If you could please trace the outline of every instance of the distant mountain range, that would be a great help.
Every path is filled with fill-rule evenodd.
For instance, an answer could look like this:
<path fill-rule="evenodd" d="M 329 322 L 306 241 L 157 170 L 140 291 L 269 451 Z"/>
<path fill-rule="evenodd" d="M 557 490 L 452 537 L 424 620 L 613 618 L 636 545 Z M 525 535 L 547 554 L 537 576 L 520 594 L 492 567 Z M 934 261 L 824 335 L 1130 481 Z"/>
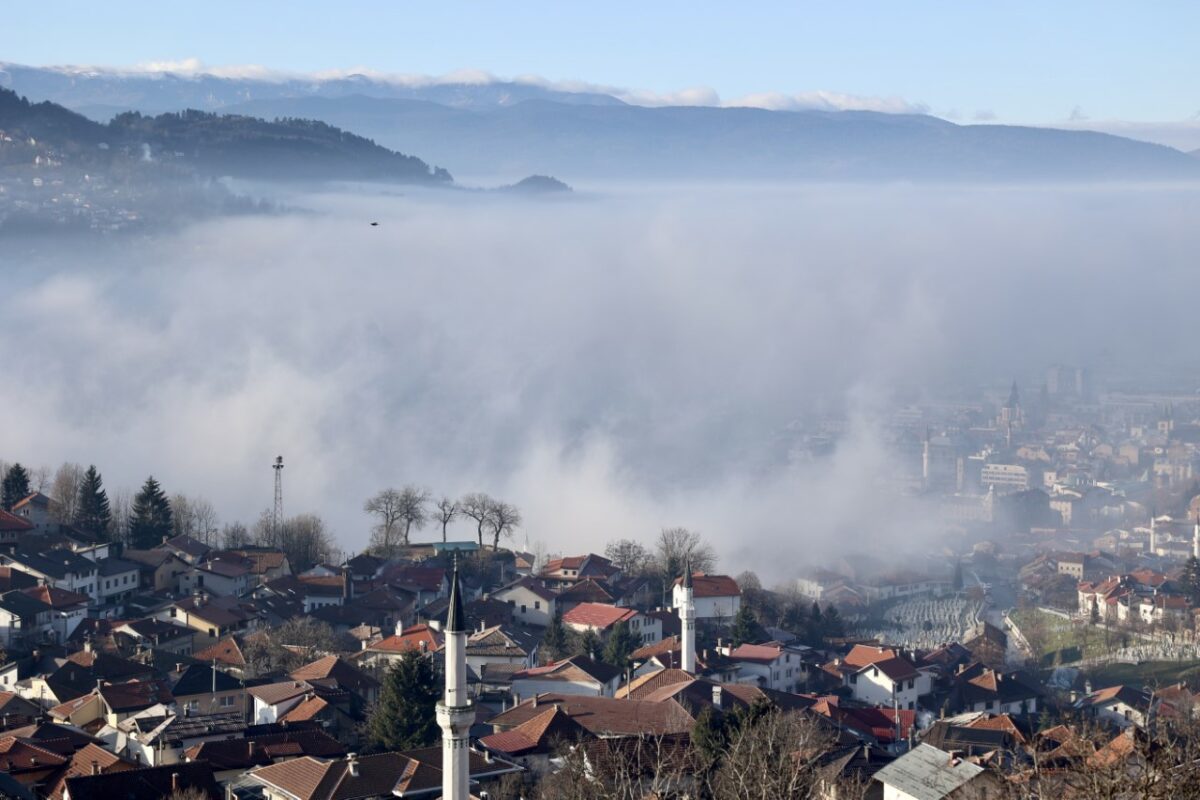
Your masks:
<path fill-rule="evenodd" d="M 1100 133 L 998 125 L 957 125 L 932 116 L 851 111 L 772 111 L 750 108 L 633 106 L 603 93 L 564 91 L 522 82 L 404 84 L 361 76 L 324 80 L 262 80 L 185 75 L 71 71 L 0 64 L 0 82 L 34 98 L 47 98 L 104 120 L 127 108 L 147 113 L 196 108 L 285 120 L 316 119 L 475 178 L 510 179 L 536 172 L 577 179 L 1019 181 L 1200 180 L 1200 160 L 1170 148 Z M 188 116 L 194 125 L 210 118 Z"/>

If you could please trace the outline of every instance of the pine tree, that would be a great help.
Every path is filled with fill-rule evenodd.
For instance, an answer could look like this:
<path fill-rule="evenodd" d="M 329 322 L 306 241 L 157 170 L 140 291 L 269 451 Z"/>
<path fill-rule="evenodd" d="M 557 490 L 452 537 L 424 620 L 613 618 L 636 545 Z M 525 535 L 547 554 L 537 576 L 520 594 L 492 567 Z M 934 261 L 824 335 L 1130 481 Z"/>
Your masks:
<path fill-rule="evenodd" d="M 1094 626 L 1099 624 L 1100 620 L 1100 614 L 1098 604 L 1095 597 L 1093 597 L 1090 612 L 1090 623 Z"/>
<path fill-rule="evenodd" d="M 845 636 L 845 626 L 840 614 L 835 606 L 827 605 L 823 615 L 822 624 L 822 632 L 823 638 L 835 638 Z"/>
<path fill-rule="evenodd" d="M 368 733 L 371 749 L 377 752 L 403 750 L 430 746 L 437 740 L 438 734 L 435 712 L 435 705 L 438 699 L 438 681 L 431 659 L 414 649 L 409 649 L 388 670 L 384 676 L 379 703 L 370 719 Z"/>
<path fill-rule="evenodd" d="M 111 522 L 111 512 L 108 498 L 103 486 L 100 474 L 92 464 L 86 472 L 80 485 L 75 517 L 73 521 L 75 527 L 98 536 L 107 541 Z"/>
<path fill-rule="evenodd" d="M 15 504 L 30 494 L 30 477 L 28 471 L 19 463 L 14 463 L 4 476 L 0 489 L 0 502 L 5 510 L 11 511 Z"/>
<path fill-rule="evenodd" d="M 749 606 L 743 604 L 735 616 L 731 634 L 733 647 L 737 647 L 743 644 L 761 642 L 764 632 Z"/>
<path fill-rule="evenodd" d="M 159 544 L 165 537 L 170 535 L 173 525 L 173 516 L 168 498 L 156 480 L 151 475 L 134 498 L 129 526 L 130 545 L 136 549 L 149 549 Z"/>
<path fill-rule="evenodd" d="M 641 635 L 633 632 L 626 621 L 622 621 L 615 624 L 610 632 L 604 648 L 602 660 L 607 663 L 617 668 L 624 669 L 630 665 L 630 657 L 634 650 L 641 646 Z"/>
<path fill-rule="evenodd" d="M 541 647 L 548 661 L 556 661 L 569 655 L 570 649 L 569 635 L 562 621 L 561 614 L 556 613 L 553 619 L 543 635 Z"/>
<path fill-rule="evenodd" d="M 582 633 L 577 639 L 575 645 L 574 650 L 576 654 L 585 656 L 592 659 L 598 659 L 602 649 L 602 644 L 598 636 L 595 631 L 589 628 Z"/>

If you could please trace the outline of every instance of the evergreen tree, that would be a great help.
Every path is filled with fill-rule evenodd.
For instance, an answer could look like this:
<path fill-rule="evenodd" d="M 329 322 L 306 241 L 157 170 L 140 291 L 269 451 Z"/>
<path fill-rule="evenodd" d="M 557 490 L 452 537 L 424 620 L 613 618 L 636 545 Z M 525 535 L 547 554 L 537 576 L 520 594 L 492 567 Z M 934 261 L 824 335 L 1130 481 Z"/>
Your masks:
<path fill-rule="evenodd" d="M 570 651 L 569 634 L 562 621 L 561 614 L 557 612 L 543 635 L 541 647 L 548 661 L 556 661 L 569 655 Z"/>
<path fill-rule="evenodd" d="M 729 718 L 723 713 L 718 711 L 711 705 L 704 705 L 691 728 L 690 741 L 699 762 L 699 774 L 706 776 L 715 771 L 728 745 L 728 726 Z"/>
<path fill-rule="evenodd" d="M 1090 612 L 1090 621 L 1093 626 L 1098 625 L 1100 621 L 1100 614 L 1098 604 L 1095 598 L 1093 596 Z"/>
<path fill-rule="evenodd" d="M 403 750 L 429 746 L 436 743 L 439 733 L 434 709 L 438 699 L 438 679 L 431 660 L 415 649 L 409 649 L 388 670 L 384 677 L 378 705 L 370 719 L 368 734 L 371 749 L 377 752 Z"/>
<path fill-rule="evenodd" d="M 596 633 L 591 629 L 587 629 L 577 638 L 574 650 L 577 655 L 582 655 L 595 660 L 599 659 L 602 648 L 602 644 Z"/>
<path fill-rule="evenodd" d="M 111 512 L 108 498 L 103 486 L 100 474 L 92 464 L 86 472 L 80 485 L 75 517 L 72 523 L 78 528 L 107 540 L 111 523 Z"/>
<path fill-rule="evenodd" d="M 733 647 L 748 643 L 757 643 L 763 639 L 765 632 L 755 617 L 753 612 L 748 605 L 742 604 L 735 617 L 731 633 Z"/>
<path fill-rule="evenodd" d="M 836 607 L 832 606 L 827 606 L 824 612 L 822 622 L 822 632 L 823 638 L 835 638 L 845 636 L 845 625 Z"/>
<path fill-rule="evenodd" d="M 14 463 L 4 476 L 0 489 L 0 502 L 5 510 L 11 511 L 17 502 L 31 494 L 30 487 L 30 477 L 28 471 L 19 463 Z"/>
<path fill-rule="evenodd" d="M 616 624 L 610 632 L 603 651 L 603 661 L 617 668 L 624 669 L 630 665 L 630 657 L 634 650 L 641 646 L 641 635 L 633 632 L 626 621 L 622 621 Z"/>
<path fill-rule="evenodd" d="M 162 539 L 172 533 L 173 517 L 169 500 L 156 480 L 151 475 L 134 498 L 129 526 L 130 545 L 136 549 L 149 549 L 161 543 Z"/>
<path fill-rule="evenodd" d="M 1189 594 L 1194 605 L 1200 603 L 1200 561 L 1194 557 L 1191 557 L 1186 560 L 1183 576 L 1184 589 Z"/>
<path fill-rule="evenodd" d="M 785 610 L 781 620 L 781 627 L 793 634 L 801 637 L 807 628 L 808 622 L 807 610 L 803 604 L 799 602 L 791 602 Z"/>

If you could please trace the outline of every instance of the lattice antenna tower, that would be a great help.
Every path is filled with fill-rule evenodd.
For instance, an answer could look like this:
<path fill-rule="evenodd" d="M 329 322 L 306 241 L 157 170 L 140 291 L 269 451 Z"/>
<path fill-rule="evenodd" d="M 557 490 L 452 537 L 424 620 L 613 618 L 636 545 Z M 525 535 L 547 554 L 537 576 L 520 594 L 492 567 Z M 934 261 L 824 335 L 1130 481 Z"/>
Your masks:
<path fill-rule="evenodd" d="M 272 519 L 272 535 L 276 542 L 278 542 L 280 531 L 280 527 L 283 521 L 282 471 L 284 466 L 282 456 L 277 456 L 272 467 L 274 471 L 274 505 Z"/>

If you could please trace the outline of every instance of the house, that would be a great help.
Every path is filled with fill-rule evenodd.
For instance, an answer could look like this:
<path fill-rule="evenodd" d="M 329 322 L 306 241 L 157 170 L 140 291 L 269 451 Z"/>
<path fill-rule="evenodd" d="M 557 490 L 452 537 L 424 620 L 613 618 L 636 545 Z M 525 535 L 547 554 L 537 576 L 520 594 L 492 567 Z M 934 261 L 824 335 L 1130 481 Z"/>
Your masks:
<path fill-rule="evenodd" d="M 43 585 L 23 590 L 26 595 L 38 600 L 51 608 L 51 631 L 56 640 L 63 643 L 67 640 L 86 616 L 90 600 L 89 596 L 49 585 Z"/>
<path fill-rule="evenodd" d="M 369 644 L 363 650 L 360 659 L 365 666 L 385 666 L 402 657 L 405 652 L 413 650 L 431 654 L 441 649 L 444 638 L 440 632 L 429 626 L 421 624 L 408 628 L 402 632 Z"/>
<path fill-rule="evenodd" d="M 137 592 L 140 586 L 140 565 L 136 562 L 114 557 L 108 557 L 97 560 L 96 593 L 97 602 L 102 605 L 119 606 L 122 601 Z"/>
<path fill-rule="evenodd" d="M 124 755 L 138 763 L 152 766 L 175 765 L 182 763 L 188 748 L 207 741 L 222 740 L 244 736 L 248 729 L 243 711 L 197 716 L 189 716 L 170 706 L 159 704 L 145 709 L 126 718 L 116 725 L 100 730 L 99 737 L 106 741 L 125 741 Z"/>
<path fill-rule="evenodd" d="M 220 638 L 232 633 L 255 629 L 257 617 L 254 612 L 235 597 L 210 597 L 200 594 L 195 596 L 177 600 L 156 615 L 160 620 L 177 622 L 214 638 Z"/>
<path fill-rule="evenodd" d="M 509 604 L 513 609 L 513 618 L 521 623 L 545 627 L 550 624 L 556 613 L 556 595 L 542 581 L 532 577 L 523 577 L 508 585 L 493 592 L 490 597 Z"/>
<path fill-rule="evenodd" d="M 793 691 L 804 679 L 805 673 L 800 650 L 774 642 L 763 644 L 744 644 L 735 648 L 727 647 L 717 649 L 736 667 L 736 682 L 751 683 L 760 687 L 780 691 Z"/>
<path fill-rule="evenodd" d="M 565 614 L 578 605 L 585 603 L 594 603 L 610 605 L 629 605 L 624 603 L 618 603 L 616 590 L 591 578 L 587 578 L 564 588 L 558 594 L 556 600 L 556 607 L 559 613 Z"/>
<path fill-rule="evenodd" d="M 213 550 L 208 556 L 213 560 L 223 559 L 226 553 L 234 555 L 242 559 L 253 577 L 256 584 L 265 583 L 275 579 L 290 576 L 292 572 L 289 560 L 285 553 L 276 548 L 264 547 L 249 547 L 249 546 L 219 553 Z"/>
<path fill-rule="evenodd" d="M 882 800 L 940 800 L 944 798 L 956 800 L 979 800 L 999 796 L 995 778 L 983 768 L 967 760 L 923 743 L 875 772 L 874 782 L 882 787 Z"/>
<path fill-rule="evenodd" d="M 250 687 L 246 691 L 253 700 L 252 720 L 254 724 L 274 723 L 287 718 L 290 712 L 302 703 L 309 704 L 304 719 L 311 719 L 316 712 L 329 706 L 341 706 L 344 712 L 349 713 L 351 702 L 350 693 L 338 688 L 304 680 L 292 679 Z M 320 704 L 312 703 L 317 699 L 322 700 Z"/>
<path fill-rule="evenodd" d="M 325 761 L 306 756 L 275 764 L 257 768 L 247 773 L 247 782 L 260 786 L 264 800 L 343 800 L 390 797 L 409 798 L 436 798 L 442 794 L 442 750 L 440 746 L 405 752 L 393 752 L 362 756 L 351 754 L 343 759 Z M 516 764 L 471 750 L 468 757 L 469 780 L 473 783 L 487 784 L 522 770 Z"/>
<path fill-rule="evenodd" d="M 595 554 L 589 554 L 582 556 L 577 556 L 554 559 L 547 562 L 538 575 L 550 589 L 560 590 L 581 581 L 590 578 L 603 582 L 607 582 L 620 576 L 620 570 L 608 559 Z"/>
<path fill-rule="evenodd" d="M 707 575 L 703 573 L 694 573 L 692 577 L 693 587 L 693 600 L 697 621 L 704 622 L 729 623 L 736 616 L 741 606 L 741 589 L 733 578 L 723 575 Z M 672 607 L 677 609 L 682 606 L 684 598 L 683 578 L 676 578 L 672 590 Z"/>
<path fill-rule="evenodd" d="M 10 554 L 0 556 L 0 563 L 15 566 L 21 570 L 42 580 L 52 587 L 86 596 L 99 603 L 99 593 L 97 587 L 98 566 L 92 561 L 67 548 L 39 547 L 35 549 L 25 549 L 31 542 L 23 542 Z"/>
<path fill-rule="evenodd" d="M 145 618 L 123 623 L 113 628 L 113 634 L 117 637 L 125 637 L 133 642 L 135 647 L 147 647 L 180 655 L 190 656 L 193 651 L 193 644 L 196 632 L 192 628 L 155 619 Z"/>
<path fill-rule="evenodd" d="M 63 800 L 151 800 L 159 800 L 188 791 L 195 797 L 210 800 L 223 800 L 225 794 L 214 779 L 211 767 L 205 762 L 175 763 L 166 766 L 142 768 L 125 771 L 112 771 L 67 778 L 63 792 Z"/>
<path fill-rule="evenodd" d="M 154 548 L 160 550 L 171 552 L 190 565 L 196 565 L 205 559 L 211 548 L 207 545 L 186 534 L 182 534 L 171 538 L 165 538 L 162 544 Z"/>
<path fill-rule="evenodd" d="M 35 491 L 14 504 L 11 510 L 12 514 L 28 522 L 33 528 L 35 532 L 45 530 L 53 524 L 51 513 L 54 502 L 51 498 L 39 491 Z"/>
<path fill-rule="evenodd" d="M 844 685 L 848 686 L 854 699 L 870 705 L 895 706 L 906 710 L 917 709 L 918 697 L 930 693 L 932 686 L 932 679 L 928 671 L 919 670 L 911 661 L 894 648 L 856 645 L 845 657 L 825 667 L 841 675 Z"/>
<path fill-rule="evenodd" d="M 294 680 L 306 681 L 325 686 L 341 689 L 351 693 L 359 698 L 364 706 L 373 706 L 379 699 L 380 685 L 377 680 L 336 655 L 329 655 L 305 665 L 293 671 L 290 675 Z"/>
<path fill-rule="evenodd" d="M 180 577 L 180 590 L 186 594 L 201 591 L 220 596 L 241 596 L 250 589 L 252 576 L 248 567 L 234 561 L 218 560 L 207 560 L 194 565 Z"/>
<path fill-rule="evenodd" d="M 352 584 L 347 582 L 349 576 L 340 576 L 310 575 L 306 577 L 287 576 L 268 581 L 253 591 L 254 597 L 259 598 L 274 596 L 293 600 L 301 604 L 302 613 L 309 614 L 318 608 L 334 605 L 341 605 L 349 599 L 348 595 L 353 591 Z"/>
<path fill-rule="evenodd" d="M 566 695 L 580 695 L 602 697 L 613 697 L 621 680 L 621 671 L 617 668 L 602 662 L 598 662 L 584 656 L 576 656 L 543 666 L 527 668 L 513 673 L 511 686 L 514 697 L 529 697 L 545 692 Z"/>
<path fill-rule="evenodd" d="M 563 711 L 559 705 L 550 705 L 543 711 L 511 729 L 483 737 L 479 742 L 481 747 L 519 765 L 539 777 L 551 772 L 551 758 L 557 755 L 563 745 L 575 742 L 590 736 L 587 730 Z"/>
<path fill-rule="evenodd" d="M 155 549 L 146 550 L 126 549 L 122 554 L 123 559 L 139 564 L 140 585 L 156 592 L 178 593 L 180 589 L 180 577 L 190 569 L 191 565 L 182 559 L 172 551 Z"/>
<path fill-rule="evenodd" d="M 247 710 L 246 690 L 240 680 L 207 664 L 193 664 L 185 666 L 181 663 L 166 676 L 178 707 L 187 715 L 196 716 Z"/>
<path fill-rule="evenodd" d="M 223 668 L 238 676 L 242 676 L 246 668 L 247 662 L 240 646 L 234 636 L 227 636 L 207 647 L 193 654 L 198 661 L 215 662 Z"/>
<path fill-rule="evenodd" d="M 35 526 L 28 520 L 13 514 L 0 508 L 0 548 L 12 549 L 16 546 L 22 537 L 35 531 Z"/>
<path fill-rule="evenodd" d="M 348 753 L 344 745 L 323 731 L 313 729 L 287 731 L 240 738 L 208 741 L 190 747 L 184 752 L 188 762 L 205 761 L 213 768 L 217 782 L 224 783 L 237 780 L 247 771 L 253 768 L 282 762 L 289 759 L 307 756 L 324 760 L 343 758 Z"/>
<path fill-rule="evenodd" d="M 466 662 L 469 668 L 479 674 L 485 665 L 509 664 L 527 667 L 532 666 L 539 642 L 537 638 L 521 634 L 516 631 L 505 631 L 500 625 L 476 631 L 468 635 L 466 645 Z"/>
<path fill-rule="evenodd" d="M 1090 692 L 1074 703 L 1074 708 L 1095 720 L 1124 729 L 1133 726 L 1144 730 L 1151 710 L 1153 695 L 1149 690 L 1123 685 L 1118 685 Z"/>
<path fill-rule="evenodd" d="M 961 669 L 954 677 L 954 687 L 952 693 L 952 705 L 956 711 L 985 712 L 1000 714 L 1037 714 L 1038 702 L 1042 694 L 1035 681 L 1027 678 L 1017 672 L 1000 672 L 977 662 Z"/>
<path fill-rule="evenodd" d="M 0 643 L 7 650 L 39 642 L 52 631 L 53 609 L 47 604 L 21 591 L 12 590 L 0 595 Z"/>
<path fill-rule="evenodd" d="M 643 644 L 656 642 L 662 639 L 661 621 L 640 611 L 601 603 L 581 603 L 562 616 L 562 622 L 568 628 L 577 632 L 592 631 L 604 639 L 619 623 L 626 623 L 630 632 L 640 637 Z"/>
<path fill-rule="evenodd" d="M 32 790 L 49 779 L 58 770 L 65 766 L 68 759 L 48 747 L 23 740 L 11 735 L 2 735 L 0 739 L 0 763 L 4 763 L 4 773 L 22 786 Z"/>
<path fill-rule="evenodd" d="M 90 743 L 68 755 L 69 760 L 60 773 L 55 776 L 46 793 L 47 800 L 62 800 L 66 787 L 66 781 L 81 776 L 107 774 L 135 769 L 137 765 L 116 755 L 97 744 Z"/>

